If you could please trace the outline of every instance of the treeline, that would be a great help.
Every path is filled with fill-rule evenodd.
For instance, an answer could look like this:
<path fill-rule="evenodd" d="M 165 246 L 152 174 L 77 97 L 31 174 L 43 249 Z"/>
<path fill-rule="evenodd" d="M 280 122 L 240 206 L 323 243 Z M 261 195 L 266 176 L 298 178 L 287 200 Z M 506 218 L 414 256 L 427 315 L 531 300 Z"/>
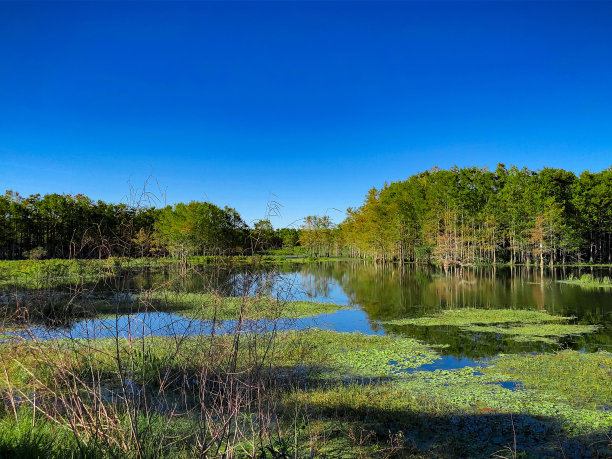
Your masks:
<path fill-rule="evenodd" d="M 174 256 L 183 258 L 192 255 L 226 255 L 251 254 L 279 247 L 293 247 L 298 241 L 297 229 L 274 229 L 268 220 L 259 220 L 252 229 L 244 222 L 236 210 L 228 207 L 222 208 L 207 202 L 194 202 L 161 208 L 134 206 L 94 201 L 83 195 L 53 194 L 24 197 L 13 191 L 7 191 L 0 200 L 0 259 L 42 258 L 105 258 L 113 256 Z"/>
<path fill-rule="evenodd" d="M 584 172 L 577 176 L 571 171 L 549 168 L 535 171 L 500 165 L 493 171 L 477 167 L 445 170 L 436 168 L 369 192 L 362 207 L 347 210 L 347 218 L 338 226 L 325 216 L 306 217 L 301 228 L 274 229 L 266 218 L 249 227 L 235 209 L 204 202 L 194 202 L 161 208 L 132 206 L 94 201 L 82 195 L 33 195 L 26 198 L 9 190 L 0 199 L 0 259 L 35 258 L 104 258 L 112 256 L 173 256 L 183 258 L 192 255 L 246 255 L 282 248 L 291 253 L 296 246 L 311 256 L 341 255 L 387 261 L 438 263 L 463 266 L 481 263 L 550 264 L 577 262 L 592 263 L 612 263 L 612 168 L 598 173 Z"/>
<path fill-rule="evenodd" d="M 467 265 L 481 263 L 531 263 L 540 265 L 573 262 L 612 263 L 612 168 L 598 173 L 584 172 L 577 177 L 572 171 L 549 168 L 536 171 L 500 165 L 493 171 L 476 167 L 448 170 L 434 169 L 412 176 L 406 180 L 370 190 L 362 206 L 348 211 L 347 219 L 336 227 L 331 226 L 319 231 L 322 241 L 328 234 L 327 247 L 338 247 L 356 257 L 368 256 L 376 260 L 431 261 L 447 265 Z"/>

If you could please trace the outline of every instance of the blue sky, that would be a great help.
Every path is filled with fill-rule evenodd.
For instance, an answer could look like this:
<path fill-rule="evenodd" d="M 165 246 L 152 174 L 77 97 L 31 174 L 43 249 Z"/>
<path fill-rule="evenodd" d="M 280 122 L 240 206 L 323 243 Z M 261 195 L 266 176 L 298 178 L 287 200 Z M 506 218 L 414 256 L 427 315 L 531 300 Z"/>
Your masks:
<path fill-rule="evenodd" d="M 340 221 L 347 206 L 359 206 L 368 190 L 436 166 L 495 166 L 499 162 L 537 169 L 545 166 L 597 171 L 612 166 L 612 2 L 488 2 L 376 2 L 212 2 L 0 3 L 0 186 L 25 193 L 82 193 L 94 199 L 118 202 L 128 194 L 130 184 L 139 187 L 152 175 L 165 192 L 166 203 L 202 200 L 235 207 L 247 222 L 264 216 L 269 199 L 282 203 L 282 217 L 273 219 L 274 226 L 288 225 L 306 215 L 327 214 Z"/>

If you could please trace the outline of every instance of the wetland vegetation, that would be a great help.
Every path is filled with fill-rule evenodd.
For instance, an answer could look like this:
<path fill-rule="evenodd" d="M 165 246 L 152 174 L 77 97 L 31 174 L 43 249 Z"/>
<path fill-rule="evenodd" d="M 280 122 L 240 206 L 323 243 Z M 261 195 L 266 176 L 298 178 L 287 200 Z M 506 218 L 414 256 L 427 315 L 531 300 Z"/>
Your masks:
<path fill-rule="evenodd" d="M 273 229 L 269 216 L 248 226 L 234 209 L 201 202 L 162 207 L 145 192 L 130 205 L 95 202 L 81 195 L 22 196 L 8 191 L 0 200 L 0 298 L 2 317 L 0 333 L 0 456 L 109 457 L 607 457 L 612 455 L 612 318 L 609 262 L 612 256 L 609 196 L 612 189 L 611 170 L 578 175 L 558 169 L 534 171 L 501 165 L 494 171 L 475 168 L 428 171 L 370 192 L 361 208 L 349 209 L 346 220 L 336 225 L 326 216 L 308 216 L 299 228 Z"/>
<path fill-rule="evenodd" d="M 445 269 L 350 262 L 288 263 L 257 262 L 223 263 L 113 259 L 93 260 L 4 262 L 2 279 L 4 320 L 2 332 L 0 389 L 4 400 L 0 422 L 0 451 L 3 455 L 74 457 L 191 457 L 195 455 L 249 457 L 516 457 L 607 457 L 611 452 L 612 353 L 611 312 L 607 289 L 588 289 L 560 281 L 588 273 L 599 279 L 609 274 L 609 268 L 540 269 L 531 267 Z"/>

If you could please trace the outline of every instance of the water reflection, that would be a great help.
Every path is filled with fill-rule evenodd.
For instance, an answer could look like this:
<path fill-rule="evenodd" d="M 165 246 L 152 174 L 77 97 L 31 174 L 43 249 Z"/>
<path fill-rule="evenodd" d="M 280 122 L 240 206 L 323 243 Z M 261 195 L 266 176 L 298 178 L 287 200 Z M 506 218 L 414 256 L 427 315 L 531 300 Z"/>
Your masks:
<path fill-rule="evenodd" d="M 447 348 L 440 350 L 443 354 L 475 358 L 492 356 L 502 352 L 535 352 L 550 351 L 565 347 L 589 350 L 610 349 L 612 342 L 612 293 L 607 289 L 586 289 L 580 286 L 564 284 L 555 281 L 565 279 L 571 274 L 578 277 L 585 272 L 584 268 L 543 269 L 525 267 L 481 268 L 460 269 L 447 271 L 410 266 L 377 266 L 354 263 L 310 265 L 301 268 L 302 275 L 310 276 L 319 280 L 328 279 L 340 286 L 349 304 L 359 305 L 373 323 L 385 332 L 410 336 L 432 344 L 447 344 Z M 534 309 L 545 310 L 554 315 L 576 316 L 576 323 L 604 325 L 597 333 L 586 335 L 562 338 L 559 345 L 554 344 L 517 342 L 510 337 L 486 333 L 465 333 L 454 327 L 424 327 L 388 325 L 385 321 L 401 318 L 434 315 L 442 310 L 455 308 L 514 309 Z M 595 277 L 611 275 L 612 268 L 588 268 Z"/>
<path fill-rule="evenodd" d="M 6 333 L 10 335 L 27 339 L 47 340 L 54 339 L 89 339 L 112 338 L 136 339 L 149 336 L 182 337 L 214 334 L 227 334 L 236 332 L 238 320 L 215 321 L 194 319 L 177 314 L 162 312 L 143 312 L 112 317 L 76 321 L 68 327 L 57 327 L 51 328 L 42 326 Z M 324 314 L 310 318 L 269 320 L 265 319 L 244 321 L 241 326 L 240 333 L 260 333 L 289 330 L 301 330 L 309 328 L 321 328 L 343 332 L 358 332 L 368 334 L 376 334 L 370 325 L 366 314 L 360 310 L 340 310 L 334 313 Z M 382 329 L 378 334 L 383 334 Z"/>
<path fill-rule="evenodd" d="M 592 289 L 556 282 L 571 275 L 578 277 L 587 272 L 596 277 L 612 276 L 612 268 L 571 268 L 541 269 L 534 267 L 470 268 L 445 270 L 411 266 L 374 265 L 355 262 L 284 265 L 280 268 L 243 266 L 203 266 L 179 275 L 172 267 L 131 271 L 96 288 L 101 291 L 119 285 L 136 292 L 143 289 L 162 288 L 188 292 L 208 292 L 214 290 L 225 296 L 237 296 L 256 291 L 287 300 L 325 301 L 354 308 L 309 319 L 285 320 L 272 325 L 263 320 L 250 323 L 251 331 L 265 331 L 273 326 L 283 329 L 315 326 L 340 331 L 410 336 L 428 343 L 447 345 L 439 350 L 441 354 L 458 358 L 478 358 L 494 356 L 499 353 L 552 351 L 564 347 L 592 351 L 612 348 L 612 291 L 608 289 Z M 451 308 L 483 308 L 540 309 L 556 315 L 575 316 L 577 324 L 602 324 L 602 329 L 593 334 L 562 338 L 559 344 L 517 342 L 510 337 L 486 333 L 468 333 L 453 327 L 431 327 L 386 325 L 388 320 L 426 316 Z M 117 333 L 155 334 L 164 336 L 209 333 L 212 327 L 205 321 L 195 321 L 173 314 L 153 313 L 146 316 L 138 315 L 120 316 L 116 325 L 84 320 L 62 330 L 31 329 L 42 337 L 43 331 L 53 337 L 113 336 Z M 232 331 L 233 321 L 225 321 L 221 332 Z"/>

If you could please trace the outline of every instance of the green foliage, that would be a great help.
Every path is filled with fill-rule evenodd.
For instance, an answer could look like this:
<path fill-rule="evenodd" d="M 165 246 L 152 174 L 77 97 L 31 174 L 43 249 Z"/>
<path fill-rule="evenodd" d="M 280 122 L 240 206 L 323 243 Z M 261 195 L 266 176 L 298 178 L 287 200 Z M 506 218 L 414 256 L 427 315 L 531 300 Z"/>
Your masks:
<path fill-rule="evenodd" d="M 43 196 L 33 195 L 25 198 L 15 192 L 7 191 L 0 199 L 0 212 L 4 217 L 0 223 L 0 259 L 17 259 L 27 256 L 34 258 L 105 258 L 111 256 L 123 256 L 135 254 L 131 238 L 142 229 L 150 232 L 157 214 L 156 210 L 148 207 L 138 208 L 122 204 L 109 204 L 101 201 L 95 202 L 82 195 L 67 195 L 51 194 Z"/>
<path fill-rule="evenodd" d="M 32 260 L 39 260 L 44 258 L 47 256 L 47 252 L 45 248 L 38 246 L 40 247 L 36 247 L 29 251 L 24 252 L 24 255 L 28 258 Z"/>
<path fill-rule="evenodd" d="M 353 255 L 370 255 L 376 260 L 395 259 L 405 261 L 436 262 L 445 266 L 500 262 L 548 264 L 565 263 L 571 261 L 612 262 L 612 169 L 593 174 L 586 172 L 577 177 L 571 172 L 547 167 L 537 172 L 500 165 L 494 171 L 472 167 L 460 169 L 456 167 L 449 170 L 433 169 L 410 177 L 406 180 L 386 185 L 381 189 L 370 189 L 361 207 L 347 210 L 347 218 L 340 226 L 338 238 Z"/>
<path fill-rule="evenodd" d="M 592 274 L 588 273 L 580 276 L 580 278 L 575 278 L 572 274 L 565 280 L 557 281 L 559 282 L 568 284 L 577 285 L 584 287 L 612 287 L 612 280 L 607 275 L 600 279 L 594 277 Z"/>
<path fill-rule="evenodd" d="M 328 216 L 309 216 L 304 219 L 304 224 L 300 227 L 298 240 L 301 246 L 305 248 L 309 256 L 313 258 L 321 256 L 329 257 L 331 253 L 341 254 L 341 250 L 338 250 L 340 241 L 338 228 L 332 222 Z"/>
<path fill-rule="evenodd" d="M 33 195 L 25 198 L 15 192 L 9 191 L 0 196 L 0 214 L 4 216 L 0 223 L 0 259 L 84 258 L 133 257 L 163 256 L 170 254 L 183 260 L 190 255 L 231 255 L 282 247 L 293 248 L 297 243 L 297 229 L 280 229 L 274 230 L 267 220 L 260 221 L 253 230 L 249 229 L 236 210 L 229 207 L 222 208 L 207 202 L 181 203 L 161 209 L 139 205 L 111 204 L 100 201 L 95 202 L 82 195 Z M 268 226 L 264 232 L 261 223 L 268 222 Z"/>
<path fill-rule="evenodd" d="M 235 210 L 227 207 L 222 209 L 210 203 L 193 201 L 188 204 L 179 204 L 161 210 L 155 228 L 160 240 L 165 244 L 173 255 L 183 259 L 191 255 L 202 254 L 223 254 L 239 246 L 245 246 L 245 239 L 246 225 Z"/>

